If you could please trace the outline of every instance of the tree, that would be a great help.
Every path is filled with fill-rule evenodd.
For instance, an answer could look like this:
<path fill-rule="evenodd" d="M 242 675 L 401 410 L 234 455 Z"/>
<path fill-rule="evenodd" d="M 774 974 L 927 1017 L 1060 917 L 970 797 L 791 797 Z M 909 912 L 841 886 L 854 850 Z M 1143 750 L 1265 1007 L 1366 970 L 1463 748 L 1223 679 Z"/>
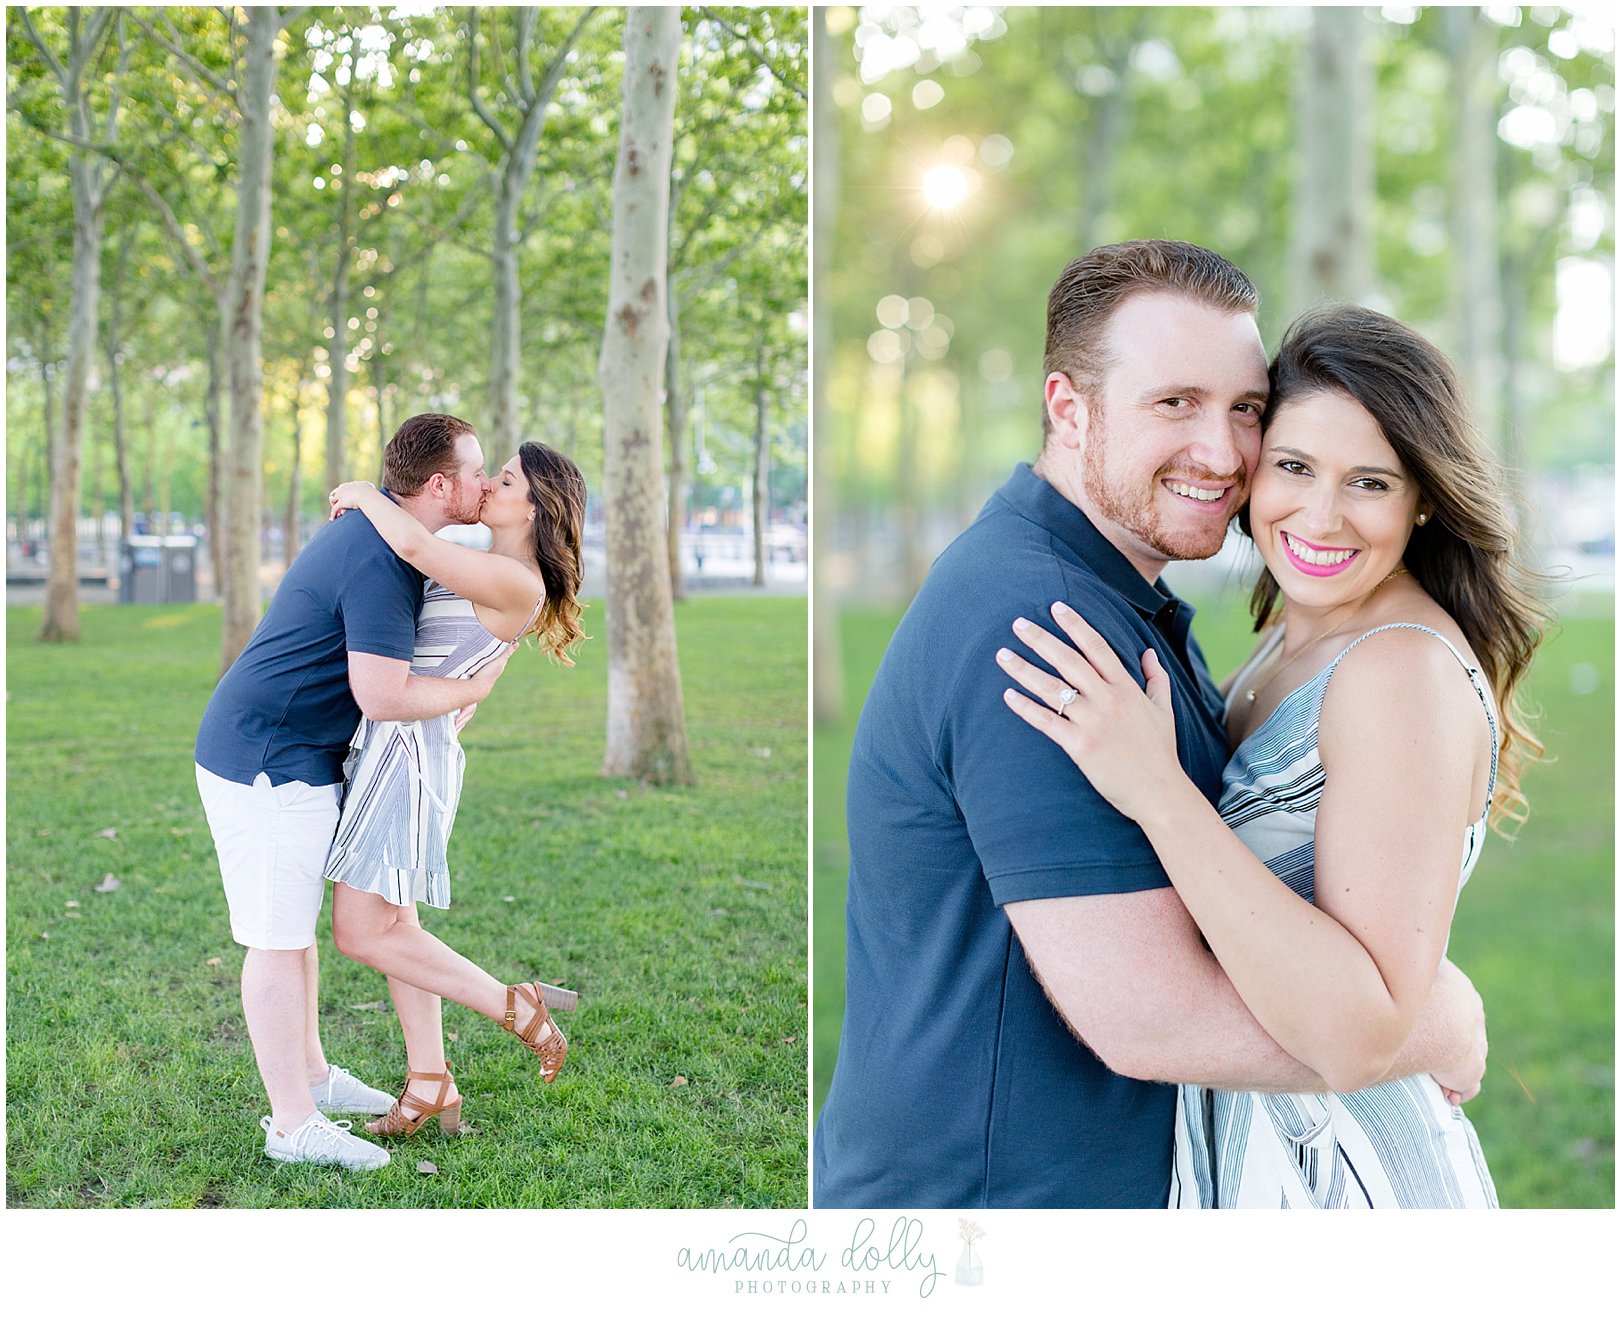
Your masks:
<path fill-rule="evenodd" d="M 1499 382 L 1505 374 L 1503 334 L 1504 310 L 1498 237 L 1496 131 L 1499 110 L 1495 79 L 1498 50 L 1497 27 L 1473 8 L 1446 9 L 1442 14 L 1446 46 L 1453 66 L 1453 146 L 1448 184 L 1452 224 L 1452 288 L 1459 370 L 1478 425 L 1502 452 Z"/>
<path fill-rule="evenodd" d="M 519 442 L 517 391 L 521 367 L 520 342 L 521 285 L 517 273 L 525 193 L 536 164 L 538 144 L 558 86 L 568 66 L 569 52 L 596 10 L 585 9 L 568 35 L 554 45 L 536 80 L 532 54 L 538 10 L 528 7 L 517 10 L 512 72 L 498 80 L 502 99 L 515 112 L 516 124 L 504 124 L 488 103 L 481 84 L 479 9 L 469 10 L 467 96 L 472 109 L 486 127 L 499 150 L 488 168 L 488 180 L 496 203 L 490 255 L 495 303 L 492 331 L 491 395 L 492 415 L 488 433 L 496 452 L 514 452 Z"/>
<path fill-rule="evenodd" d="M 668 286 L 670 332 L 665 385 L 669 437 L 666 532 L 672 591 L 677 601 L 684 597 L 681 550 L 690 484 L 686 463 L 687 416 L 693 389 L 692 359 L 733 360 L 754 351 L 756 328 L 743 309 L 804 299 L 803 280 L 794 277 L 795 255 L 803 250 L 806 173 L 787 166 L 804 142 L 805 91 L 797 76 L 804 63 L 803 14 L 799 11 L 705 9 L 683 49 L 682 83 L 687 92 L 678 106 L 671 186 Z M 786 235 L 793 252 L 745 282 L 733 273 L 737 266 Z M 750 113 L 741 121 L 735 110 L 740 102 Z"/>
<path fill-rule="evenodd" d="M 812 715 L 818 724 L 835 724 L 844 714 L 842 660 L 837 628 L 837 613 L 826 571 L 831 543 L 832 443 L 822 442 L 812 444 L 812 557 L 811 592 L 813 664 Z M 816 238 L 813 248 L 816 286 L 824 289 L 830 268 L 839 185 L 839 126 L 832 102 L 833 48 L 828 32 L 826 8 L 813 10 L 815 59 L 813 64 L 815 136 L 820 148 L 815 154 L 814 227 Z M 834 345 L 832 304 L 824 303 L 813 320 L 814 346 L 812 392 L 812 417 L 822 424 L 829 420 L 828 387 Z"/>
<path fill-rule="evenodd" d="M 116 9 L 66 10 L 66 51 L 60 58 L 36 29 L 26 10 L 18 10 L 18 19 L 30 43 L 55 79 L 74 144 L 69 166 L 73 201 L 73 254 L 67 366 L 63 402 L 63 416 L 51 468 L 51 555 L 40 640 L 50 642 L 76 641 L 79 637 L 77 520 L 81 502 L 81 469 L 90 378 L 95 352 L 106 200 L 118 170 L 102 153 L 117 141 L 121 76 L 130 58 L 121 23 L 115 23 Z M 107 102 L 98 118 L 90 96 L 98 65 L 109 47 L 118 60 Z"/>
<path fill-rule="evenodd" d="M 1366 22 L 1360 9 L 1319 7 L 1311 10 L 1311 28 L 1299 78 L 1298 157 L 1289 292 L 1290 313 L 1297 313 L 1324 299 L 1359 303 L 1367 301 L 1373 286 L 1373 221 L 1374 186 L 1372 65 L 1368 57 Z"/>
<path fill-rule="evenodd" d="M 627 12 L 620 146 L 613 183 L 613 242 L 607 318 L 599 369 L 605 412 L 604 469 L 607 512 L 607 623 L 609 650 L 608 736 L 603 771 L 664 784 L 692 783 L 687 743 L 670 584 L 664 556 L 660 386 L 667 344 L 666 243 L 680 14 L 673 9 L 641 7 Z"/>
<path fill-rule="evenodd" d="M 260 619 L 259 529 L 262 494 L 260 486 L 264 428 L 262 334 L 264 288 L 270 247 L 270 186 L 274 147 L 271 113 L 277 66 L 275 43 L 290 14 L 271 6 L 246 9 L 245 42 L 236 96 L 240 117 L 236 218 L 223 328 L 231 408 L 224 501 L 225 575 L 222 584 L 222 671 L 231 665 L 251 636 Z"/>

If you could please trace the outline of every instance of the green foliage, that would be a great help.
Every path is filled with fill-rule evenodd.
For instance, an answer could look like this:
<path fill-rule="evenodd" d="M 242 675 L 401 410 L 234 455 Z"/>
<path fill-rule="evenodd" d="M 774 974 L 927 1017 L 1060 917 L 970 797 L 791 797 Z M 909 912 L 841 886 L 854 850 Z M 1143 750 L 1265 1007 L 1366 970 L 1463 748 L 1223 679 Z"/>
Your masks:
<path fill-rule="evenodd" d="M 338 265 L 339 206 L 351 189 L 348 469 L 375 476 L 382 437 L 411 412 L 449 409 L 478 422 L 490 412 L 494 136 L 468 98 L 475 12 L 313 8 L 286 29 L 278 88 L 271 252 L 265 311 L 267 419 L 263 503 L 272 517 L 285 504 L 296 404 L 304 409 L 303 472 L 319 471 L 330 364 L 328 301 Z M 206 331 L 217 317 L 211 293 L 176 243 L 182 240 L 217 279 L 224 279 L 234 211 L 235 107 L 214 81 L 229 76 L 239 35 L 226 10 L 140 8 L 127 12 L 119 155 L 125 173 L 108 228 L 106 267 L 123 233 L 131 233 L 130 307 L 139 288 L 146 304 L 126 317 L 127 391 L 137 492 L 168 485 L 175 508 L 200 516 L 206 484 Z M 726 8 L 687 12 L 677 128 L 704 151 L 682 215 L 693 242 L 677 279 L 707 290 L 686 347 L 692 376 L 707 380 L 706 405 L 721 427 L 752 434 L 754 314 L 765 307 L 775 312 L 776 420 L 784 462 L 804 469 L 802 429 L 796 441 L 789 422 L 802 414 L 803 339 L 786 320 L 804 302 L 806 49 L 803 10 Z M 524 291 L 519 413 L 526 434 L 572 453 L 595 487 L 601 463 L 601 407 L 595 372 L 606 305 L 612 179 L 622 70 L 622 11 L 603 9 L 584 25 L 555 93 L 520 216 L 519 277 Z M 67 258 L 71 237 L 63 145 L 39 130 L 64 131 L 44 65 L 8 10 L 8 428 L 30 443 L 10 445 L 9 472 L 37 516 L 43 509 L 40 370 L 65 354 Z M 518 70 L 514 11 L 488 8 L 476 12 L 479 92 L 492 117 L 511 126 Z M 85 483 L 88 508 L 100 464 L 112 488 L 105 380 L 93 397 Z M 579 22 L 581 10 L 550 7 L 538 14 L 529 61 L 536 72 Z M 714 451 L 730 484 L 746 485 L 752 457 L 746 443 Z M 153 187 L 175 214 L 183 238 L 170 235 L 137 181 Z M 353 178 L 343 177 L 345 102 L 357 121 Z M 61 38 L 67 11 L 30 10 L 45 36 Z M 305 479 L 304 516 L 324 516 L 324 488 Z"/>
<path fill-rule="evenodd" d="M 539 1084 L 531 1057 L 481 1016 L 447 1003 L 449 1050 L 473 1134 L 398 1142 L 390 1168 L 364 1176 L 266 1163 L 257 1118 L 265 1110 L 239 1005 L 240 950 L 230 941 L 214 855 L 190 768 L 192 736 L 214 676 L 219 611 L 208 607 L 86 607 L 83 644 L 65 651 L 32 644 L 38 609 L 9 610 L 7 1198 L 11 1206 L 669 1207 L 805 1204 L 805 667 L 801 600 L 708 598 L 685 605 L 679 620 L 696 791 L 656 791 L 598 775 L 607 696 L 600 602 L 591 602 L 578 668 L 563 669 L 522 653 L 464 733 L 469 770 L 452 846 L 454 906 L 424 919 L 446 941 L 502 978 L 562 980 L 582 991 L 580 1010 L 559 1020 L 572 1043 L 567 1067 L 553 1087 Z M 322 1032 L 329 1054 L 378 1086 L 397 1085 L 405 1060 L 381 976 L 334 953 L 323 917 Z M 97 891 L 107 873 L 122 887 Z"/>
<path fill-rule="evenodd" d="M 819 421 L 817 443 L 832 446 L 839 510 L 847 522 L 876 522 L 905 500 L 931 508 L 953 529 L 1012 464 L 1038 448 L 1045 297 L 1062 266 L 1093 244 L 1135 237 L 1179 237 L 1217 249 L 1246 269 L 1262 292 L 1262 338 L 1275 345 L 1289 313 L 1284 289 L 1301 147 L 1295 103 L 1311 14 L 1307 8 L 1007 7 L 931 14 L 925 7 L 828 10 L 836 57 L 831 83 L 838 116 L 839 215 L 829 234 L 833 260 L 815 312 L 835 324 L 829 414 Z M 1496 199 L 1504 291 L 1512 328 L 1504 350 L 1516 367 L 1521 447 L 1533 466 L 1563 468 L 1610 459 L 1613 350 L 1597 368 L 1561 370 L 1551 354 L 1559 262 L 1575 257 L 1613 266 L 1614 31 L 1568 11 L 1549 7 L 1487 11 L 1498 54 L 1495 89 L 1499 121 Z M 1375 281 L 1381 306 L 1456 351 L 1448 167 L 1456 147 L 1454 63 L 1445 45 L 1442 9 L 1364 11 L 1376 83 Z M 926 171 L 946 165 L 964 171 L 969 189 L 959 203 L 930 206 L 921 190 Z M 877 307 L 887 295 L 912 300 L 905 326 L 884 326 Z M 900 455 L 908 425 L 918 440 L 910 468 Z"/>
<path fill-rule="evenodd" d="M 1610 601 L 1577 596 L 1566 602 L 1559 629 L 1538 654 L 1527 687 L 1551 761 L 1532 768 L 1524 784 L 1533 814 L 1513 844 L 1493 835 L 1460 899 L 1448 953 L 1471 977 L 1486 1004 L 1491 1051 L 1484 1089 L 1469 1106 L 1504 1207 L 1611 1207 L 1614 1202 L 1614 686 L 1614 618 Z M 843 786 L 854 726 L 853 716 L 841 726 L 818 729 L 815 736 L 813 1103 L 818 1111 L 831 1081 L 844 1003 L 844 907 L 848 861 Z M 849 706 L 857 710 L 899 616 L 897 610 L 847 610 L 839 617 Z M 1243 601 L 1235 595 L 1201 601 L 1196 630 L 1215 674 L 1231 672 L 1248 653 L 1253 641 Z"/>

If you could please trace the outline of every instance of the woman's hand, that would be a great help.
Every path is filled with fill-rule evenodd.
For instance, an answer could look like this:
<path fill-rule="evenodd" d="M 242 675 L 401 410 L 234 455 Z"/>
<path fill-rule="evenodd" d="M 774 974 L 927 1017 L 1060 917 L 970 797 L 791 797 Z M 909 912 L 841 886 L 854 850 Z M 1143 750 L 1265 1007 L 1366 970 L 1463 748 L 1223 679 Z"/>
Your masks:
<path fill-rule="evenodd" d="M 372 483 L 358 480 L 341 484 L 329 493 L 329 501 L 331 508 L 328 520 L 334 520 L 348 509 L 359 507 L 359 501 L 364 494 L 376 492 L 376 488 Z"/>
<path fill-rule="evenodd" d="M 1008 689 L 1003 698 L 1016 714 L 1060 746 L 1110 804 L 1134 820 L 1164 797 L 1169 776 L 1186 777 L 1176 756 L 1176 735 L 1169 676 L 1152 649 L 1142 655 L 1147 694 L 1139 687 L 1106 641 L 1078 614 L 1060 601 L 1052 607 L 1053 617 L 1073 641 L 1074 647 L 1022 617 L 1014 622 L 1015 634 L 1058 672 L 1057 678 L 1004 648 L 997 653 L 998 666 L 1039 700 Z"/>

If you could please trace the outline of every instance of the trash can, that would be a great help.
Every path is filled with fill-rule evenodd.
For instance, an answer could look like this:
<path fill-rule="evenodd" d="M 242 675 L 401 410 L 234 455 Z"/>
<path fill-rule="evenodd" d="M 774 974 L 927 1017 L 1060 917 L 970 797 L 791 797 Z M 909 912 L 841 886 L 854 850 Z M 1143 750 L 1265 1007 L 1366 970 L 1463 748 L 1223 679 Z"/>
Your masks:
<path fill-rule="evenodd" d="M 194 603 L 197 598 L 197 537 L 189 535 L 157 536 L 134 535 L 121 542 L 119 600 L 120 604 L 151 604 Z"/>

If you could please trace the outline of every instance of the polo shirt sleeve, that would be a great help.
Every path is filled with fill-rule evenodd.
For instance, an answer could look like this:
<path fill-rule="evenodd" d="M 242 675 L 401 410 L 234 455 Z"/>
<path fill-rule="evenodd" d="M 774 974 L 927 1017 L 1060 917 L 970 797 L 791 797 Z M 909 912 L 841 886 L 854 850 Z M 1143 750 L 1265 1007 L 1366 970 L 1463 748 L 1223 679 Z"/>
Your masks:
<path fill-rule="evenodd" d="M 365 530 L 345 557 L 345 571 L 335 599 L 344 629 L 345 650 L 410 661 L 414 653 L 417 614 L 421 603 L 423 580 L 420 574 L 397 557 L 363 518 L 357 519 Z"/>
<path fill-rule="evenodd" d="M 1139 891 L 1166 886 L 1169 880 L 1140 827 L 1108 804 L 1057 744 L 1019 718 L 1005 703 L 1002 692 L 1014 684 L 995 662 L 996 649 L 1004 645 L 1041 664 L 1015 637 L 1011 624 L 1020 614 L 1051 629 L 1050 600 L 1064 597 L 1109 641 L 1134 675 L 1140 675 L 1140 644 L 1114 607 L 1061 588 L 1041 604 L 1010 600 L 999 625 L 967 637 L 937 747 L 937 759 L 949 781 L 995 902 Z"/>

